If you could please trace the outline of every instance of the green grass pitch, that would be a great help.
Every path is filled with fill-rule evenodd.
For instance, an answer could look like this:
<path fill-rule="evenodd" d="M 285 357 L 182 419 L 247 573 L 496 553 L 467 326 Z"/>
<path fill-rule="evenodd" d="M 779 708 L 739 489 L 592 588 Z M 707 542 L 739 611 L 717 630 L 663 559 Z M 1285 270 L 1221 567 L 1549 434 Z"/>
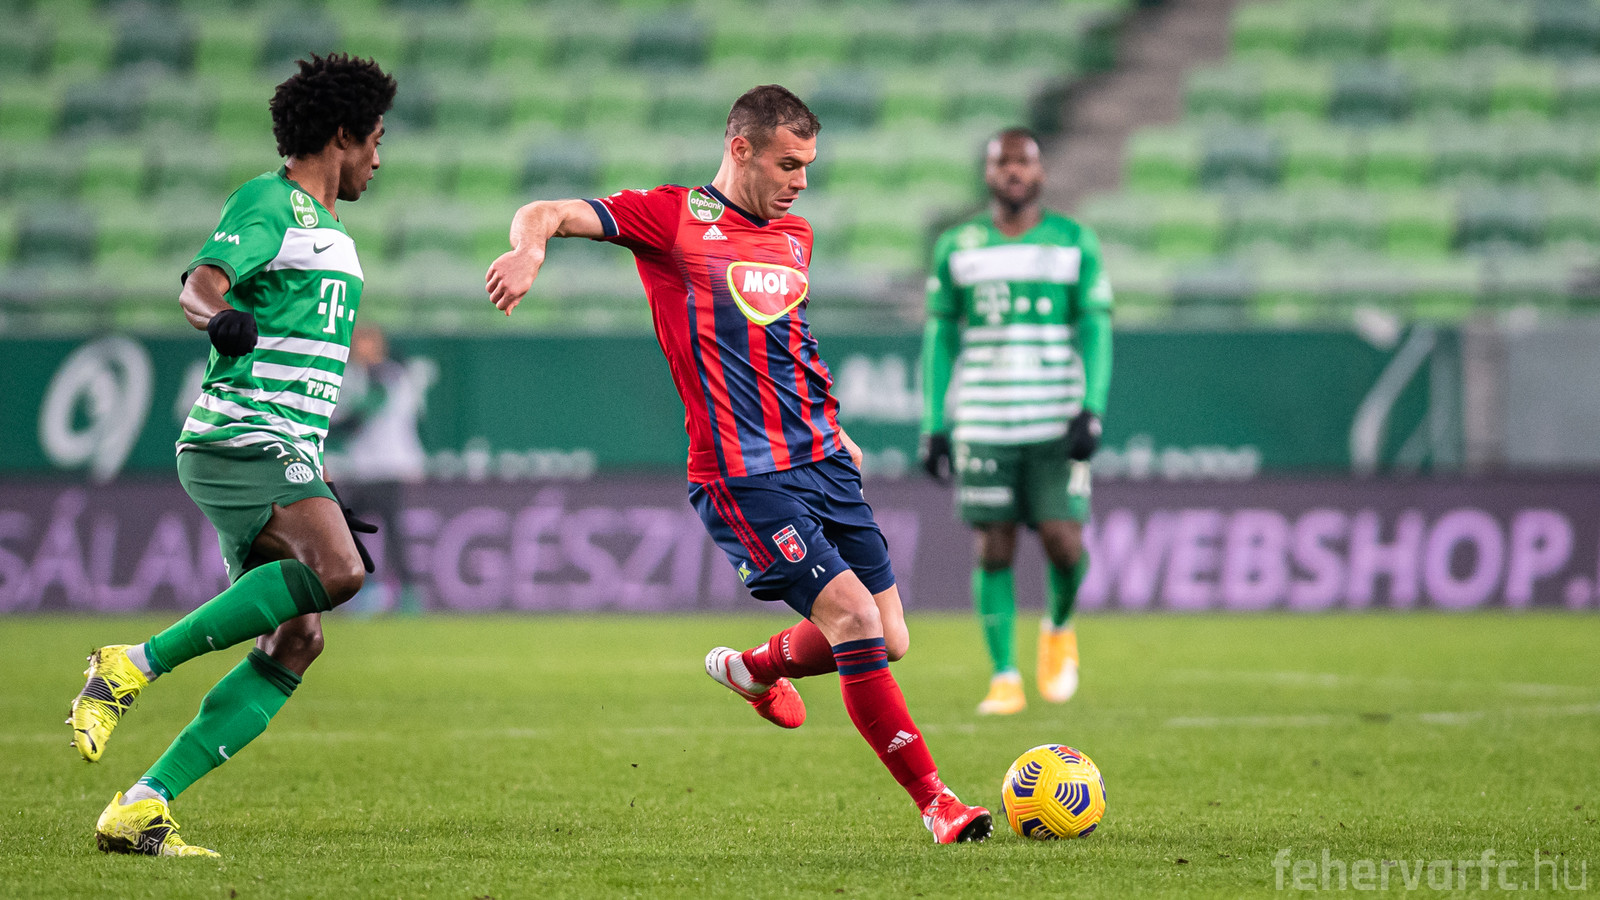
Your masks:
<path fill-rule="evenodd" d="M 967 616 L 912 615 L 913 652 L 894 669 L 947 781 L 967 800 L 999 808 L 999 779 L 1016 754 L 1041 742 L 1067 742 L 1090 754 L 1106 774 L 1110 809 L 1098 832 L 1081 841 L 1030 843 L 1001 825 L 988 844 L 939 847 L 846 719 L 833 675 L 802 682 L 811 720 L 795 733 L 772 728 L 703 674 L 700 658 L 711 645 L 750 645 L 787 621 L 767 614 L 727 617 L 329 618 L 327 651 L 268 733 L 174 804 L 185 838 L 223 853 L 222 861 L 110 857 L 95 851 L 91 826 L 111 794 L 133 782 L 193 713 L 204 690 L 243 654 L 238 648 L 192 662 L 146 692 L 94 766 L 77 760 L 63 718 L 93 644 L 141 639 L 161 623 L 153 619 L 8 618 L 0 626 L 0 798 L 0 894 L 10 897 L 168 898 L 363 897 L 1103 897 L 1276 895 L 1294 890 L 1295 864 L 1318 869 L 1304 885 L 1339 887 L 1361 860 L 1390 865 L 1388 891 L 1404 895 L 1406 870 L 1450 859 L 1449 891 L 1478 894 L 1483 851 L 1495 851 L 1489 890 L 1556 877 L 1600 891 L 1600 616 L 1404 614 L 1354 616 L 1089 616 L 1079 626 L 1086 666 L 1079 698 L 1060 708 L 1033 699 L 1026 713 L 1001 721 L 972 714 L 987 679 L 975 623 Z M 1032 633 L 1021 644 L 1031 669 Z"/>

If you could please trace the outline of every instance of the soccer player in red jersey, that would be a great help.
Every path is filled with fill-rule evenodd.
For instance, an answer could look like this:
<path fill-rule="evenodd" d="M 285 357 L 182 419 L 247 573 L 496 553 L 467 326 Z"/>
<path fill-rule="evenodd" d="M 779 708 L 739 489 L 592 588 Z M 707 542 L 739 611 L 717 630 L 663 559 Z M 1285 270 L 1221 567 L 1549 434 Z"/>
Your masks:
<path fill-rule="evenodd" d="M 518 210 L 511 225 L 511 249 L 489 267 L 485 286 L 496 307 L 508 314 L 530 290 L 552 237 L 583 237 L 619 244 L 634 252 L 658 338 L 687 412 L 689 500 L 748 588 L 759 599 L 785 601 L 803 620 L 744 653 L 717 647 L 706 658 L 707 672 L 776 724 L 793 729 L 804 721 L 805 707 L 789 679 L 837 671 L 849 717 L 901 786 L 909 793 L 937 842 L 981 841 L 993 825 L 988 810 L 963 804 L 944 784 L 887 664 L 906 653 L 909 637 L 884 538 L 860 492 L 860 452 L 839 426 L 831 379 L 806 320 L 812 238 L 810 225 L 789 211 L 806 184 L 806 168 L 815 158 L 819 121 L 798 97 L 779 85 L 750 89 L 735 102 L 728 117 L 721 167 L 711 184 L 692 188 L 673 185 L 619 192 L 601 200 L 534 201 Z"/>

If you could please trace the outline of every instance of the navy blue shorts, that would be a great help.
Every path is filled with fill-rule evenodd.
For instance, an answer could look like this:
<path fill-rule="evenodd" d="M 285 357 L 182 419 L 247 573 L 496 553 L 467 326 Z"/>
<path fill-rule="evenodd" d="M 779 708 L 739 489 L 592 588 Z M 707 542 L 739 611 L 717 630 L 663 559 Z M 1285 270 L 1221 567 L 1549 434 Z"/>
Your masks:
<path fill-rule="evenodd" d="M 690 483 L 690 499 L 708 531 L 754 597 L 766 601 L 782 600 L 808 619 L 816 597 L 829 582 L 846 568 L 852 569 L 871 594 L 882 592 L 895 584 L 886 541 L 862 495 L 860 473 L 847 454 L 840 452 L 820 462 L 762 475 L 723 478 L 703 484 Z"/>

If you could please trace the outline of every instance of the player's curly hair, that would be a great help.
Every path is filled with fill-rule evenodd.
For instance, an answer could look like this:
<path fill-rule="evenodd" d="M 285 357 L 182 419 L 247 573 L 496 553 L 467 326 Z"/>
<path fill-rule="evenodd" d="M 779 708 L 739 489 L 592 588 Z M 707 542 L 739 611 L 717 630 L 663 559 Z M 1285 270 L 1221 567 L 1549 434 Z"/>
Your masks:
<path fill-rule="evenodd" d="M 757 151 L 761 150 L 779 127 L 786 128 L 802 139 L 814 138 L 822 127 L 818 119 L 798 96 L 780 85 L 768 84 L 752 88 L 736 100 L 729 113 L 725 137 L 744 136 Z"/>
<path fill-rule="evenodd" d="M 279 156 L 300 157 L 318 153 L 344 128 L 353 138 L 363 140 L 369 136 L 393 103 L 397 87 L 395 80 L 370 59 L 356 58 L 342 52 L 324 56 L 312 54 L 309 60 L 298 60 L 299 72 L 278 85 L 270 102 L 273 130 Z"/>

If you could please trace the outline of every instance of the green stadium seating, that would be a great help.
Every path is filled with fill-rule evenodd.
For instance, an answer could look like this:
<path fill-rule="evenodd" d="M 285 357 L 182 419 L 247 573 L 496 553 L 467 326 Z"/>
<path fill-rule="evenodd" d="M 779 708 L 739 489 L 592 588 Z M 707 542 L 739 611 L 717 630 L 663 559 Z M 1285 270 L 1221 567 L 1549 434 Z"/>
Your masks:
<path fill-rule="evenodd" d="M 1387 190 L 1378 195 L 1381 208 L 1384 248 L 1392 258 L 1436 258 L 1445 256 L 1450 252 L 1455 226 L 1454 210 L 1450 202 L 1440 195 L 1416 190 Z"/>
<path fill-rule="evenodd" d="M 222 140 L 241 143 L 252 142 L 269 144 L 273 142 L 269 103 L 274 91 L 274 83 L 252 77 L 248 80 L 223 80 L 215 86 L 216 96 L 215 135 Z"/>
<path fill-rule="evenodd" d="M 1387 52 L 1398 57 L 1411 57 L 1415 56 L 1440 57 L 1450 54 L 1455 48 L 1459 29 L 1459 21 L 1453 4 L 1443 3 L 1436 0 L 1397 0 L 1386 5 L 1387 31 Z"/>
<path fill-rule="evenodd" d="M 1264 117 L 1273 118 L 1322 119 L 1327 117 L 1333 94 L 1333 74 L 1329 66 L 1306 62 L 1295 64 L 1280 63 L 1265 66 L 1259 71 L 1261 112 Z"/>
<path fill-rule="evenodd" d="M 139 80 L 107 78 L 96 82 L 81 82 L 68 87 L 62 101 L 58 130 L 62 135 L 84 137 L 105 134 L 125 134 L 137 130 L 140 126 L 145 98 L 144 86 Z"/>
<path fill-rule="evenodd" d="M 1583 63 L 1573 62 L 1563 66 L 1561 70 L 1562 79 L 1559 108 L 1561 118 L 1591 126 L 1600 120 L 1600 60 L 1592 59 Z"/>
<path fill-rule="evenodd" d="M 1531 23 L 1528 4 L 1493 0 L 1477 0 L 1459 5 L 1457 13 L 1460 18 L 1459 40 L 1461 49 L 1468 51 L 1489 51 L 1514 54 L 1525 45 Z"/>
<path fill-rule="evenodd" d="M 1242 128 L 1217 128 L 1207 135 L 1199 179 L 1203 186 L 1222 189 L 1249 188 L 1275 184 L 1280 176 L 1280 160 L 1277 148 L 1271 136 L 1261 129 Z"/>
<path fill-rule="evenodd" d="M 624 58 L 631 65 L 666 69 L 697 68 L 703 65 L 710 54 L 712 39 L 711 29 L 707 24 L 692 16 L 677 14 L 656 16 L 639 23 L 632 34 Z"/>
<path fill-rule="evenodd" d="M 1126 183 L 1131 190 L 1152 192 L 1187 189 L 1196 185 L 1203 155 L 1201 140 L 1195 132 L 1184 129 L 1153 129 L 1135 133 L 1130 139 L 1126 161 Z"/>
<path fill-rule="evenodd" d="M 1336 121 L 1354 125 L 1368 125 L 1397 121 L 1406 116 L 1410 107 L 1410 90 L 1402 72 L 1390 66 L 1363 61 L 1341 63 L 1334 72 L 1334 90 L 1329 109 L 1331 118 Z"/>
<path fill-rule="evenodd" d="M 1307 194 L 1304 199 L 1307 244 L 1321 252 L 1347 253 L 1376 251 L 1382 246 L 1384 234 L 1378 210 L 1369 197 L 1340 190 L 1323 190 Z"/>
<path fill-rule="evenodd" d="M 1250 191 L 1230 195 L 1227 199 L 1228 234 L 1226 244 L 1233 253 L 1253 255 L 1279 253 L 1303 249 L 1306 243 L 1305 212 L 1297 194 L 1284 195 L 1269 191 Z"/>
<path fill-rule="evenodd" d="M 309 11 L 299 11 L 292 13 L 279 13 L 279 17 L 268 25 L 260 59 L 260 66 L 276 81 L 293 74 L 295 60 L 303 58 L 312 53 L 326 54 L 339 48 L 341 41 L 341 30 L 336 22 L 322 14 Z"/>
<path fill-rule="evenodd" d="M 1214 255 L 1219 248 L 1223 227 L 1221 203 L 1215 197 L 1204 195 L 1168 195 L 1159 198 L 1153 210 L 1155 218 L 1152 224 L 1152 249 L 1175 260 L 1204 258 Z"/>
<path fill-rule="evenodd" d="M 194 68 L 197 76 L 214 82 L 248 78 L 254 71 L 262 54 L 264 39 L 263 29 L 257 17 L 237 13 L 229 16 L 209 16 L 201 19 L 197 27 Z"/>
<path fill-rule="evenodd" d="M 1305 125 L 1282 130 L 1280 145 L 1282 149 L 1282 177 L 1285 188 L 1298 189 L 1357 181 L 1362 161 L 1356 132 L 1316 125 Z"/>
<path fill-rule="evenodd" d="M 1483 65 L 1448 57 L 1413 61 L 1405 67 L 1406 78 L 1411 88 L 1413 116 L 1424 119 L 1454 119 L 1478 117 L 1486 113 L 1489 105 L 1491 70 Z"/>
<path fill-rule="evenodd" d="M 1461 249 L 1476 250 L 1500 248 L 1536 248 L 1543 240 L 1544 216 L 1542 202 L 1532 193 L 1482 189 L 1464 191 L 1459 202 L 1455 245 Z"/>
<path fill-rule="evenodd" d="M 511 142 L 497 141 L 463 140 L 456 144 L 454 156 L 456 165 L 453 187 L 455 199 L 465 205 L 505 209 L 507 213 L 517 205 L 522 188 L 517 175 L 519 165 L 525 157 L 523 145 Z"/>
<path fill-rule="evenodd" d="M 1436 180 L 1444 184 L 1463 185 L 1479 185 L 1492 183 L 1498 180 L 1502 143 L 1496 133 L 1459 124 L 1454 126 L 1434 130 L 1430 135 L 1433 147 L 1433 173 Z"/>
<path fill-rule="evenodd" d="M 144 101 L 141 109 L 140 127 L 149 133 L 161 135 L 210 135 L 215 128 L 218 106 L 216 92 L 202 81 L 161 78 L 144 81 Z"/>
<path fill-rule="evenodd" d="M 582 138 L 557 139 L 551 138 L 527 150 L 517 182 L 522 195 L 532 197 L 588 197 L 597 195 L 601 190 L 600 180 L 602 169 L 599 154 Z"/>
<path fill-rule="evenodd" d="M 492 29 L 472 16 L 450 15 L 446 16 L 431 16 L 418 19 L 409 36 L 407 63 L 420 70 L 432 72 L 441 70 L 449 72 L 478 71 L 487 67 L 490 57 L 490 37 Z"/>
<path fill-rule="evenodd" d="M 1311 8 L 1303 48 L 1310 54 L 1326 57 L 1365 57 L 1370 55 L 1379 44 L 1382 23 L 1378 14 L 1379 8 L 1373 0 L 1341 0 L 1341 2 L 1318 4 Z"/>
<path fill-rule="evenodd" d="M 0 82 L 0 135 L 9 140 L 43 140 L 53 136 L 57 129 L 61 102 L 62 86 L 57 83 L 41 81 L 26 81 L 18 79 Z"/>
<path fill-rule="evenodd" d="M 1559 88 L 1555 65 L 1537 61 L 1501 61 L 1495 66 L 1490 96 L 1490 112 L 1498 117 L 1529 115 L 1546 118 L 1555 113 Z"/>
<path fill-rule="evenodd" d="M 1593 191 L 1564 190 L 1546 194 L 1546 219 L 1545 246 L 1552 249 L 1572 248 L 1591 254 L 1600 246 L 1600 197 Z"/>
<path fill-rule="evenodd" d="M 129 202 L 141 199 L 153 191 L 159 191 L 164 187 L 155 176 L 153 147 L 145 142 L 133 142 L 108 137 L 83 144 L 81 194 L 97 203 L 109 200 Z"/>
<path fill-rule="evenodd" d="M 1528 47 L 1535 52 L 1567 57 L 1592 57 L 1600 46 L 1600 8 L 1587 0 L 1546 0 L 1534 6 Z"/>
<path fill-rule="evenodd" d="M 504 80 L 479 73 L 441 72 L 432 80 L 434 102 L 433 119 L 434 127 L 446 134 L 488 139 L 506 133 L 513 120 L 513 92 Z"/>
<path fill-rule="evenodd" d="M 1304 42 L 1309 25 L 1300 6 L 1292 3 L 1242 3 L 1235 13 L 1233 21 L 1232 44 L 1234 52 L 1247 55 L 1253 53 L 1289 54 L 1297 52 Z"/>
<path fill-rule="evenodd" d="M 1384 189 L 1417 187 L 1429 182 L 1433 176 L 1434 154 L 1428 132 L 1424 129 L 1409 127 L 1371 131 L 1365 141 L 1365 160 L 1362 174 L 1364 183 L 1371 189 Z"/>
<path fill-rule="evenodd" d="M 1190 73 L 1187 83 L 1185 102 L 1187 113 L 1191 118 L 1254 119 L 1261 113 L 1263 85 L 1259 70 L 1253 67 L 1223 65 L 1198 69 Z"/>
<path fill-rule="evenodd" d="M 35 77 L 48 67 L 50 44 L 50 31 L 46 25 L 35 23 L 13 23 L 11 27 L 0 29 L 0 75 L 7 79 Z"/>
<path fill-rule="evenodd" d="M 192 24 L 181 16 L 159 14 L 144 16 L 129 16 L 124 18 L 117 29 L 111 62 L 114 67 L 155 66 L 173 72 L 187 72 L 193 67 L 196 53 L 196 33 Z"/>
<path fill-rule="evenodd" d="M 72 204 L 42 202 L 30 206 L 28 213 L 19 224 L 15 256 L 18 263 L 25 265 L 81 265 L 92 261 L 95 249 L 96 228 L 93 216 L 86 208 Z"/>

